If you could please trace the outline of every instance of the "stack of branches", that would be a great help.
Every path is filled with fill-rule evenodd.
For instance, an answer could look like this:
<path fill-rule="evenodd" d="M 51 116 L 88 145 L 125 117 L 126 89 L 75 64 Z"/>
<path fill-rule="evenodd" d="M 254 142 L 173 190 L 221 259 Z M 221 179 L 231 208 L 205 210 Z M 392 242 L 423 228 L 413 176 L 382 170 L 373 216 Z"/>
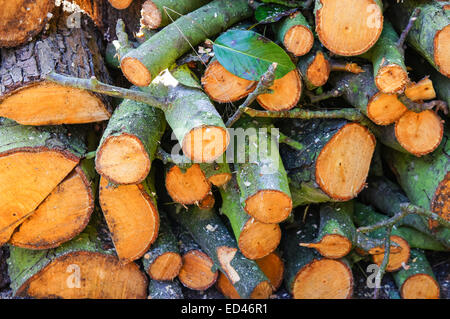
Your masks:
<path fill-rule="evenodd" d="M 214 286 L 227 298 L 270 298 L 283 284 L 293 298 L 351 298 L 355 287 L 352 268 L 361 261 L 377 264 L 377 288 L 385 272 L 392 272 L 402 298 L 440 298 L 440 288 L 425 252 L 450 250 L 450 167 L 447 119 L 450 88 L 449 40 L 450 36 L 450 2 L 441 1 L 321 0 L 310 1 L 180 0 L 36 1 L 17 0 L 5 2 L 0 29 L 0 245 L 10 248 L 7 269 L 13 296 L 42 298 L 184 298 L 186 288 L 202 291 Z"/>

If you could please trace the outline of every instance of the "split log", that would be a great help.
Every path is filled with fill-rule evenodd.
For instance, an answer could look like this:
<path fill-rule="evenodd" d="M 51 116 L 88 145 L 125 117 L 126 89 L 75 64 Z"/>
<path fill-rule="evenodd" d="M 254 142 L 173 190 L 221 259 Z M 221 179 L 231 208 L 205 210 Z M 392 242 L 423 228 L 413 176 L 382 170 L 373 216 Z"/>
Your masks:
<path fill-rule="evenodd" d="M 124 266 L 120 264 L 119 260 L 108 251 L 102 250 L 102 244 L 98 238 L 95 225 L 91 224 L 86 227 L 85 231 L 75 238 L 55 249 L 35 251 L 11 246 L 8 262 L 8 268 L 11 281 L 11 287 L 15 296 L 27 296 L 35 298 L 96 299 L 143 299 L 147 297 L 147 279 L 134 262 Z"/>
<path fill-rule="evenodd" d="M 370 204 L 378 210 L 392 217 L 399 213 L 401 210 L 401 204 L 405 204 L 410 203 L 410 201 L 396 184 L 383 177 L 371 177 L 368 181 L 368 187 L 362 192 L 360 196 L 363 201 Z M 410 227 L 419 231 L 438 241 L 448 249 L 450 249 L 450 230 L 442 227 L 434 230 L 435 231 L 430 230 L 428 223 L 420 216 L 414 214 L 410 214 L 401 219 L 398 225 Z"/>
<path fill-rule="evenodd" d="M 171 225 L 165 213 L 161 211 L 159 213 L 160 219 L 159 230 L 156 241 L 152 245 L 150 249 L 144 255 L 142 259 L 144 269 L 152 280 L 165 281 L 171 281 L 178 275 L 182 266 L 182 262 L 178 242 L 171 229 Z"/>
<path fill-rule="evenodd" d="M 408 81 L 408 73 L 405 65 L 403 48 L 399 47 L 398 44 L 399 38 L 391 23 L 388 20 L 384 21 L 383 30 L 379 39 L 373 47 L 367 52 L 363 56 L 371 61 L 373 65 L 373 71 L 376 87 L 383 93 L 390 94 L 399 93 L 403 93 L 404 90 Z"/>
<path fill-rule="evenodd" d="M 314 35 L 311 27 L 300 11 L 297 11 L 286 17 L 279 22 L 273 25 L 274 32 L 278 41 L 284 45 L 287 50 L 296 56 L 301 56 L 307 54 L 311 49 L 314 42 Z"/>
<path fill-rule="evenodd" d="M 180 18 L 175 22 L 169 25 L 145 42 L 139 48 L 132 50 L 121 59 L 121 68 L 123 73 L 130 82 L 138 86 L 146 86 L 163 70 L 167 68 L 175 62 L 177 58 L 189 51 L 192 47 L 213 36 L 225 30 L 232 25 L 246 18 L 250 17 L 253 13 L 246 0 L 216 0 Z"/>
<path fill-rule="evenodd" d="M 409 17 L 416 8 L 420 8 L 420 12 L 417 18 L 407 36 L 407 43 L 425 58 L 440 72 L 445 76 L 450 77 L 450 59 L 448 53 L 450 49 L 450 15 L 447 2 L 441 1 L 434 1 L 412 0 L 392 4 L 387 11 L 387 15 L 398 30 L 403 30 L 408 23 Z"/>
<path fill-rule="evenodd" d="M 0 245 L 8 241 L 14 229 L 28 217 L 32 215 L 40 204 L 77 165 L 86 152 L 84 141 L 78 134 L 72 134 L 64 127 L 39 127 L 23 126 L 7 119 L 0 119 L 0 170 L 3 174 L 0 174 Z"/>
<path fill-rule="evenodd" d="M 246 212 L 257 220 L 263 223 L 273 224 L 281 222 L 287 218 L 291 212 L 292 208 L 292 202 L 288 179 L 276 144 L 276 138 L 266 129 L 259 129 L 259 123 L 246 116 L 240 119 L 235 126 L 239 128 L 235 132 L 238 138 L 235 150 L 235 157 L 237 156 L 234 166 L 237 172 L 237 181 L 241 195 L 241 201 Z M 249 136 L 249 143 L 246 143 L 245 136 Z"/>
<path fill-rule="evenodd" d="M 446 130 L 444 139 L 439 147 L 432 153 L 420 158 L 394 151 L 395 150 L 387 150 L 382 154 L 394 173 L 400 185 L 413 204 L 420 206 L 433 212 L 439 215 L 446 220 L 450 220 L 450 203 L 448 199 L 450 195 L 450 163 L 448 156 L 450 149 L 449 131 Z M 431 221 L 429 223 L 430 228 L 436 228 L 437 224 Z"/>
<path fill-rule="evenodd" d="M 328 80 L 331 71 L 331 67 L 328 55 L 322 45 L 318 40 L 314 40 L 314 44 L 309 52 L 305 55 L 299 58 L 298 64 L 297 66 L 302 78 L 304 81 L 308 89 L 314 89 L 315 87 L 319 87 L 325 84 Z"/>
<path fill-rule="evenodd" d="M 214 267 L 214 262 L 202 249 L 194 240 L 190 234 L 185 229 L 181 229 L 181 227 L 177 227 L 176 230 L 178 236 L 182 258 L 182 262 L 183 264 L 180 270 L 178 277 L 181 283 L 186 287 L 195 290 L 203 291 L 209 288 L 216 283 L 218 276 L 218 271 Z"/>
<path fill-rule="evenodd" d="M 160 281 L 151 279 L 149 282 L 149 289 L 148 287 L 149 292 L 148 299 L 184 299 L 184 298 L 180 284 L 176 279 L 173 281 Z"/>
<path fill-rule="evenodd" d="M 393 229 L 390 237 L 390 241 L 396 243 L 401 247 L 400 251 L 394 251 L 390 248 L 388 263 L 386 267 L 386 271 L 391 272 L 397 271 L 403 267 L 407 262 L 410 256 L 410 246 L 407 240 L 402 237 Z M 369 207 L 357 202 L 355 203 L 354 218 L 355 222 L 359 227 L 372 225 L 386 219 L 384 216 L 376 213 Z M 387 232 L 385 228 L 381 228 L 370 232 L 369 231 L 368 236 L 374 238 L 385 239 Z M 372 254 L 372 260 L 379 266 L 383 263 L 385 246 L 383 249 L 379 254 Z"/>
<path fill-rule="evenodd" d="M 223 272 L 232 283 L 238 294 L 244 298 L 264 299 L 269 297 L 273 291 L 267 278 L 254 261 L 245 258 L 237 248 L 236 242 L 226 227 L 218 216 L 211 210 L 200 210 L 199 208 L 193 207 L 186 211 L 181 207 L 177 206 L 177 212 L 171 212 L 171 216 L 191 233 L 194 239 L 211 258 L 214 262 L 215 268 Z"/>
<path fill-rule="evenodd" d="M 255 260 L 258 266 L 264 273 L 268 277 L 269 281 L 272 286 L 274 291 L 278 290 L 282 282 L 284 273 L 284 263 L 280 257 L 277 253 L 273 252 L 265 257 L 257 260 Z M 233 286 L 228 278 L 222 273 L 220 273 L 219 278 L 216 285 L 218 290 L 225 296 L 230 299 L 241 299 L 241 298 Z"/>
<path fill-rule="evenodd" d="M 356 230 L 352 220 L 353 210 L 353 202 L 349 201 L 350 202 L 327 204 L 320 206 L 320 226 L 318 235 L 313 242 L 300 243 L 300 246 L 316 249 L 322 256 L 332 259 L 339 259 L 347 255 L 353 247 L 353 243 L 356 238 Z"/>
<path fill-rule="evenodd" d="M 97 180 L 92 160 L 83 160 L 48 196 L 26 220 L 20 224 L 12 235 L 9 243 L 17 247 L 32 249 L 48 249 L 57 247 L 63 243 L 69 241 L 83 231 L 89 221 L 94 208 L 94 195 L 97 189 Z"/>
<path fill-rule="evenodd" d="M 372 67 L 365 64 L 362 68 L 364 72 L 357 74 L 338 72 L 330 76 L 330 83 L 334 86 L 334 90 L 338 91 L 349 104 L 358 109 L 377 125 L 388 125 L 398 120 L 407 111 L 407 107 L 399 100 L 395 94 L 388 94 L 380 92 L 375 85 Z"/>
<path fill-rule="evenodd" d="M 69 28 L 66 23 L 67 14 L 58 12 L 51 22 L 48 31 L 28 44 L 12 49 L 1 49 L 0 53 L 2 62 L 0 69 L 0 116 L 6 117 L 25 125 L 40 125 L 86 123 L 107 120 L 110 116 L 112 111 L 109 105 L 109 99 L 97 94 L 74 88 L 69 88 L 47 81 L 46 76 L 53 71 L 71 76 L 85 79 L 94 76 L 106 82 L 110 81 L 108 73 L 101 57 L 101 52 L 98 45 L 100 43 L 93 24 L 84 14 L 81 20 L 81 28 Z"/>
<path fill-rule="evenodd" d="M 154 185 L 154 177 L 152 173 L 141 184 L 131 185 L 115 185 L 108 182 L 103 176 L 100 180 L 99 202 L 109 228 L 114 245 L 121 264 L 126 264 L 141 257 L 148 250 L 150 246 L 157 238 L 159 227 L 159 216 L 156 204 Z"/>
<path fill-rule="evenodd" d="M 148 175 L 158 147 L 166 126 L 163 112 L 144 103 L 141 103 L 130 100 L 124 100 L 114 112 L 104 132 L 97 151 L 95 164 L 97 172 L 111 182 L 117 184 L 137 184 L 142 182 Z"/>
<path fill-rule="evenodd" d="M 344 299 L 351 298 L 353 290 L 353 276 L 350 267 L 343 261 L 323 258 L 316 250 L 300 246 L 299 243 L 304 242 L 312 242 L 317 236 L 317 220 L 309 213 L 306 218 L 306 223 L 294 227 L 286 228 L 283 233 L 281 245 L 285 262 L 285 281 L 286 287 L 294 299 Z"/>
<path fill-rule="evenodd" d="M 289 178 L 292 197 L 294 207 L 311 203 L 316 203 L 332 201 L 343 201 L 352 199 L 364 188 L 371 160 L 375 147 L 375 138 L 365 127 L 359 124 L 337 119 L 323 120 L 313 119 L 308 121 L 302 120 L 291 123 L 289 127 L 282 128 L 285 134 L 301 144 L 302 148 L 298 150 L 284 144 L 280 145 L 280 153 Z"/>
<path fill-rule="evenodd" d="M 49 20 L 53 15 L 55 4 L 55 0 L 41 0 L 37 1 L 19 0 L 1 0 L 0 5 L 2 8 L 2 12 L 0 16 L 0 47 L 14 47 L 30 41 L 35 36 L 40 33 Z"/>
<path fill-rule="evenodd" d="M 164 27 L 181 17 L 195 10 L 211 1 L 211 0 L 163 0 L 146 0 L 142 6 L 142 24 L 152 29 Z"/>
<path fill-rule="evenodd" d="M 337 55 L 348 56 L 360 55 L 370 49 L 377 41 L 383 29 L 383 22 L 382 1 L 378 0 L 315 0 L 315 7 L 314 11 L 316 26 L 316 31 L 320 40 L 326 48 Z"/>
<path fill-rule="evenodd" d="M 436 280 L 431 267 L 427 260 L 425 254 L 420 250 L 414 248 L 411 252 L 411 256 L 406 267 L 408 269 L 403 269 L 393 274 L 394 279 L 403 299 L 439 299 L 440 293 L 440 287 Z"/>
<path fill-rule="evenodd" d="M 221 213 L 227 216 L 230 222 L 232 229 L 240 250 L 245 257 L 253 260 L 262 258 L 273 252 L 277 247 L 281 238 L 281 231 L 278 224 L 269 224 L 260 222 L 249 215 L 247 213 L 241 205 L 240 192 L 239 188 L 235 179 L 233 178 L 226 187 L 221 187 L 220 191 L 222 198 L 222 202 Z"/>

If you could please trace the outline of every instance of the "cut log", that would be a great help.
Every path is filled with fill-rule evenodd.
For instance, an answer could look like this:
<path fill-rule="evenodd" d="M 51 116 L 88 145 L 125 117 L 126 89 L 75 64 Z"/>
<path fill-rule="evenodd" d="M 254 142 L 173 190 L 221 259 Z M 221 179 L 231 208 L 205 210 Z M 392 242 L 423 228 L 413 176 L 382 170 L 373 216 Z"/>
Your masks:
<path fill-rule="evenodd" d="M 226 70 L 217 60 L 213 60 L 208 66 L 201 80 L 204 90 L 212 100 L 221 103 L 235 102 L 245 97 L 253 91 L 256 86 L 256 82 L 247 80 L 239 77 Z"/>
<path fill-rule="evenodd" d="M 276 136 L 272 136 L 268 130 L 258 129 L 258 123 L 247 117 L 242 117 L 234 126 L 239 128 L 235 133 L 238 137 L 237 146 L 235 150 L 237 158 L 235 165 L 237 180 L 241 194 L 241 202 L 244 206 L 244 210 L 251 216 L 262 223 L 273 224 L 278 223 L 286 219 L 292 211 L 292 202 L 287 175 L 277 148 L 276 141 Z M 249 143 L 246 143 L 245 136 L 249 136 Z"/>
<path fill-rule="evenodd" d="M 312 243 L 300 243 L 300 246 L 316 249 L 322 256 L 332 259 L 339 259 L 347 255 L 352 248 L 356 235 L 356 230 L 352 220 L 353 210 L 353 202 L 349 201 L 344 203 L 325 204 L 320 207 L 320 226 L 318 236 Z"/>
<path fill-rule="evenodd" d="M 284 264 L 282 260 L 277 253 L 271 253 L 265 257 L 257 260 L 256 261 L 259 267 L 264 273 L 268 278 L 272 286 L 274 291 L 278 290 L 281 284 L 283 279 L 284 269 Z M 220 273 L 219 278 L 216 285 L 218 290 L 225 296 L 230 299 L 241 299 L 235 288 L 233 286 L 228 278 L 222 273 Z"/>
<path fill-rule="evenodd" d="M 75 238 L 55 249 L 35 251 L 11 246 L 8 262 L 11 281 L 11 287 L 15 296 L 27 296 L 35 298 L 94 299 L 143 299 L 147 297 L 147 279 L 134 262 L 124 266 L 120 264 L 119 260 L 108 251 L 102 250 L 102 244 L 97 236 L 96 228 L 91 224 L 86 227 L 85 231 Z"/>
<path fill-rule="evenodd" d="M 150 39 L 145 42 L 138 48 L 129 52 L 121 61 L 121 68 L 123 73 L 130 82 L 138 86 L 147 86 L 160 72 L 173 64 L 177 59 L 190 50 L 194 46 L 202 42 L 207 38 L 211 38 L 218 34 L 237 22 L 251 16 L 254 12 L 249 6 L 246 0 L 216 0 L 180 18 L 176 21 L 163 29 Z M 183 30 L 182 34 L 179 30 Z"/>
<path fill-rule="evenodd" d="M 180 227 L 176 227 L 176 231 L 178 236 L 183 262 L 178 278 L 185 287 L 195 290 L 203 291 L 215 284 L 218 277 L 218 271 L 214 269 L 214 262 L 201 248 L 194 240 L 188 232 Z"/>
<path fill-rule="evenodd" d="M 251 259 L 260 259 L 272 253 L 277 247 L 281 238 L 281 231 L 278 224 L 270 224 L 259 222 L 246 213 L 240 202 L 240 191 L 235 179 L 232 179 L 226 187 L 220 188 L 220 192 L 222 197 L 222 204 L 221 213 L 228 217 L 240 250 L 245 257 Z"/>
<path fill-rule="evenodd" d="M 48 31 L 30 43 L 13 49 L 1 49 L 0 53 L 2 62 L 0 69 L 0 116 L 6 117 L 25 125 L 40 125 L 86 123 L 107 120 L 111 114 L 109 99 L 97 94 L 52 83 L 46 80 L 46 75 L 53 71 L 79 78 L 91 78 L 93 75 L 104 82 L 110 82 L 109 76 L 102 60 L 94 25 L 84 14 L 81 20 L 82 28 L 69 28 L 66 24 L 67 14 L 57 13 L 50 25 Z"/>
<path fill-rule="evenodd" d="M 436 280 L 431 267 L 422 251 L 414 248 L 411 252 L 411 256 L 406 267 L 408 269 L 403 269 L 393 274 L 394 279 L 403 299 L 439 299 L 440 293 L 440 287 Z"/>
<path fill-rule="evenodd" d="M 448 9 L 448 3 L 444 1 L 433 1 L 431 2 L 419 0 L 413 0 L 399 3 L 394 3 L 387 11 L 387 15 L 399 32 L 403 31 L 407 24 L 410 16 L 415 9 L 419 8 L 420 12 L 417 18 L 407 36 L 407 43 L 425 58 L 440 72 L 445 76 L 450 77 L 450 59 L 448 53 L 450 49 L 450 13 Z"/>
<path fill-rule="evenodd" d="M 353 276 L 351 270 L 344 261 L 323 258 L 316 250 L 300 246 L 299 243 L 313 241 L 317 236 L 318 221 L 309 213 L 306 218 L 306 223 L 301 225 L 284 230 L 281 245 L 285 262 L 285 279 L 286 287 L 294 299 L 344 299 L 351 298 L 353 290 Z"/>
<path fill-rule="evenodd" d="M 14 229 L 35 211 L 38 206 L 52 191 L 76 166 L 86 151 L 84 142 L 78 134 L 72 134 L 63 127 L 39 127 L 23 126 L 6 119 L 0 119 L 0 170 L 3 174 L 0 174 L 0 245 L 8 241 Z"/>
<path fill-rule="evenodd" d="M 134 185 L 116 185 L 109 183 L 103 176 L 100 180 L 99 202 L 109 228 L 119 260 L 122 264 L 126 264 L 141 257 L 148 250 L 150 246 L 157 238 L 159 226 L 159 214 L 156 206 L 155 193 L 153 190 L 153 173 L 149 177 L 140 184 Z"/>
<path fill-rule="evenodd" d="M 171 229 L 171 226 L 165 212 L 160 212 L 160 222 L 158 235 L 156 240 L 151 247 L 150 250 L 145 253 L 142 259 L 143 265 L 145 270 L 151 279 L 161 281 L 171 281 L 178 275 L 182 266 L 182 261 L 177 240 Z"/>
<path fill-rule="evenodd" d="M 208 98 L 206 94 L 199 90 L 200 86 L 195 79 L 195 75 L 190 71 L 186 65 L 170 70 L 166 71 L 156 78 L 150 86 L 142 89 L 158 98 L 166 103 L 163 109 L 165 116 L 167 122 L 172 129 L 181 146 L 185 156 L 196 163 L 211 162 L 220 157 L 225 151 L 228 146 L 230 138 L 222 119 L 212 103 Z"/>
<path fill-rule="evenodd" d="M 314 35 L 311 27 L 304 16 L 298 11 L 293 13 L 279 22 L 274 25 L 274 32 L 278 41 L 283 44 L 286 49 L 290 52 L 296 56 L 301 56 L 307 54 L 311 49 L 313 45 L 314 41 Z"/>
<path fill-rule="evenodd" d="M 186 211 L 181 207 L 177 206 L 175 211 L 171 211 L 171 216 L 179 223 L 190 232 L 194 239 L 208 255 L 213 260 L 215 267 L 225 274 L 232 283 L 239 295 L 245 298 L 250 298 L 261 299 L 268 298 L 272 292 L 272 288 L 267 278 L 254 261 L 245 258 L 238 249 L 236 242 L 226 227 L 213 210 L 201 210 L 197 207 L 193 207 Z"/>
<path fill-rule="evenodd" d="M 315 39 L 312 49 L 305 55 L 299 58 L 298 65 L 298 69 L 308 89 L 313 89 L 321 86 L 325 84 L 328 80 L 330 74 L 331 68 L 329 59 L 327 54 L 325 50 L 319 41 Z"/>
<path fill-rule="evenodd" d="M 149 289 L 148 287 L 149 292 L 148 299 L 184 299 L 183 293 L 179 281 L 175 279 L 174 281 L 164 281 L 150 280 L 149 283 Z"/>
<path fill-rule="evenodd" d="M 370 49 L 377 41 L 383 29 L 383 22 L 382 1 L 378 0 L 315 0 L 315 7 L 314 11 L 315 17 L 317 35 L 324 46 L 337 55 L 348 56 L 360 55 Z"/>
<path fill-rule="evenodd" d="M 376 87 L 383 93 L 390 94 L 399 93 L 403 93 L 404 90 L 408 81 L 408 74 L 405 63 L 403 49 L 397 46 L 399 38 L 391 23 L 385 19 L 384 23 L 383 30 L 379 39 L 373 47 L 367 52 L 363 56 L 371 61 L 373 65 L 373 71 Z"/>
<path fill-rule="evenodd" d="M 95 172 L 92 161 L 88 160 L 83 160 L 50 194 L 24 222 L 20 224 L 11 237 L 9 243 L 17 247 L 32 249 L 48 249 L 57 247 L 61 244 L 70 240 L 79 234 L 87 225 L 94 209 L 94 195 L 97 189 Z"/>
<path fill-rule="evenodd" d="M 408 199 L 398 186 L 387 179 L 382 177 L 371 177 L 368 181 L 368 187 L 362 192 L 360 197 L 364 202 L 369 203 L 380 211 L 392 217 L 399 213 L 401 209 L 400 205 L 406 203 L 410 203 L 409 199 Z M 442 227 L 431 231 L 427 222 L 420 216 L 414 214 L 410 214 L 403 218 L 398 224 L 398 225 L 410 227 L 419 231 L 433 238 L 438 241 L 448 249 L 450 249 L 450 230 Z M 425 191 L 428 188 L 424 188 Z"/>
<path fill-rule="evenodd" d="M 212 0 L 179 0 L 175 1 L 171 0 L 148 0 L 143 3 L 142 8 L 142 18 L 141 23 L 151 29 L 161 28 L 171 23 L 181 17 L 195 10 L 211 1 Z"/>
<path fill-rule="evenodd" d="M 40 0 L 36 1 L 20 0 L 1 0 L 0 4 L 2 11 L 0 15 L 0 47 L 15 47 L 29 41 L 42 30 L 52 16 L 52 13 L 55 6 L 55 0 Z"/>
<path fill-rule="evenodd" d="M 447 157 L 450 151 L 450 143 L 448 129 L 445 133 L 445 138 L 439 147 L 432 153 L 420 158 L 394 151 L 389 149 L 383 152 L 384 157 L 394 173 L 400 185 L 413 204 L 417 205 L 430 210 L 445 219 L 450 221 L 450 203 L 448 199 L 450 195 L 450 162 Z M 429 221 L 430 228 L 434 228 L 437 226 L 436 222 Z"/>
<path fill-rule="evenodd" d="M 397 243 L 401 247 L 401 251 L 393 251 L 391 246 L 387 267 L 386 265 L 386 271 L 391 272 L 397 271 L 403 267 L 407 262 L 410 256 L 410 245 L 405 239 L 399 236 L 394 228 L 390 237 L 391 242 Z M 355 222 L 359 227 L 372 225 L 388 218 L 376 213 L 372 211 L 370 207 L 355 202 L 354 218 Z M 370 232 L 366 235 L 373 238 L 385 239 L 387 231 L 384 227 Z M 384 258 L 384 253 L 385 247 L 383 247 L 378 254 L 373 254 L 372 259 L 374 263 L 380 266 Z"/>
<path fill-rule="evenodd" d="M 283 144 L 280 147 L 280 152 L 290 180 L 290 187 L 294 207 L 311 203 L 316 203 L 340 200 L 343 201 L 352 199 L 364 188 L 371 160 L 375 147 L 375 138 L 366 128 L 356 123 L 352 123 L 345 120 L 319 120 L 297 121 L 289 125 L 282 126 L 282 131 L 303 146 L 299 151 Z"/>
<path fill-rule="evenodd" d="M 289 110 L 295 107 L 299 101 L 301 96 L 302 90 L 302 81 L 299 73 L 296 68 L 288 73 L 283 77 L 275 80 L 273 85 L 269 88 L 274 92 L 258 95 L 257 102 L 265 109 L 271 111 L 284 111 Z"/>
<path fill-rule="evenodd" d="M 108 0 L 111 5 L 112 6 L 117 9 L 122 10 L 128 8 L 133 1 L 134 0 Z"/>
<path fill-rule="evenodd" d="M 413 102 L 418 101 L 424 100 L 435 99 L 436 97 L 436 92 L 435 92 L 432 80 L 427 77 L 425 77 L 417 83 L 413 82 L 408 85 L 405 90 L 405 96 Z M 444 79 L 449 80 L 444 77 Z"/>
<path fill-rule="evenodd" d="M 330 75 L 330 83 L 334 85 L 336 90 L 340 91 L 343 97 L 349 104 L 358 109 L 377 125 L 388 125 L 396 121 L 407 111 L 407 107 L 399 100 L 395 94 L 387 94 L 380 92 L 375 85 L 372 68 L 371 66 L 365 65 L 362 68 L 364 72 L 357 74 L 337 72 Z"/>
<path fill-rule="evenodd" d="M 140 103 L 130 100 L 124 100 L 114 112 L 103 135 L 98 148 L 96 156 L 96 171 L 111 182 L 117 184 L 137 184 L 142 182 L 148 175 L 158 147 L 166 126 L 163 112 L 144 103 Z"/>

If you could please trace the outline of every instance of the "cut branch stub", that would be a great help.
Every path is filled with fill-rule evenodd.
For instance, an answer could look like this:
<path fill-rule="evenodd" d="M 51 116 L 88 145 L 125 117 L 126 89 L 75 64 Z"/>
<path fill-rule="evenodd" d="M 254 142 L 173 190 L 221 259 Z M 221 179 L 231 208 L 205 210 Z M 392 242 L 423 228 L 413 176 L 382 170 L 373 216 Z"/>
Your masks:
<path fill-rule="evenodd" d="M 323 85 L 327 82 L 330 74 L 331 68 L 329 58 L 325 50 L 318 40 L 315 40 L 312 49 L 305 55 L 299 58 L 298 64 L 297 66 L 302 78 L 307 86 L 308 89 L 312 89 Z"/>
<path fill-rule="evenodd" d="M 30 43 L 17 48 L 0 50 L 2 62 L 0 69 L 0 116 L 6 117 L 25 125 L 41 125 L 86 123 L 107 120 L 110 116 L 112 111 L 109 105 L 109 98 L 80 89 L 64 87 L 64 86 L 46 81 L 45 76 L 54 71 L 75 77 L 87 79 L 94 76 L 108 83 L 110 79 L 102 59 L 93 23 L 84 14 L 81 19 L 82 28 L 69 28 L 66 24 L 67 13 L 58 12 L 52 20 L 48 31 Z"/>

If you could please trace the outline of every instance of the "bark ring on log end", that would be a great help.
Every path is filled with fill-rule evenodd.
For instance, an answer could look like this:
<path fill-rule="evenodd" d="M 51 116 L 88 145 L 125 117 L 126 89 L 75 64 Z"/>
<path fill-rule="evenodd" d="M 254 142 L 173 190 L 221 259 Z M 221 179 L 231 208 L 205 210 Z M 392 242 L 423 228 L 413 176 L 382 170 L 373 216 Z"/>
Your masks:
<path fill-rule="evenodd" d="M 386 267 L 386 272 L 392 272 L 400 270 L 403 266 L 407 264 L 410 257 L 410 248 L 409 244 L 406 240 L 399 236 L 394 235 L 390 237 L 391 241 L 398 244 L 401 248 L 401 251 L 395 252 L 390 247 L 390 254 L 388 263 Z M 384 248 L 383 253 L 372 255 L 373 262 L 380 266 L 384 258 Z"/>
<path fill-rule="evenodd" d="M 148 274 L 152 279 L 157 280 L 171 281 L 178 275 L 183 265 L 182 258 L 178 253 L 172 252 L 168 252 L 156 258 L 156 259 L 148 269 Z"/>
<path fill-rule="evenodd" d="M 64 86 L 44 81 L 38 81 L 12 91 L 0 99 L 0 116 L 8 118 L 13 120 L 20 124 L 27 125 L 49 125 L 72 124 L 80 124 L 104 121 L 109 119 L 111 114 L 103 101 L 96 95 L 90 92 L 83 90 Z"/>
<path fill-rule="evenodd" d="M 145 25 L 151 29 L 156 29 L 160 27 L 162 20 L 162 13 L 154 3 L 153 1 L 149 0 L 147 0 L 142 4 L 141 15 L 142 16 L 141 20 L 141 24 Z"/>
<path fill-rule="evenodd" d="M 407 279 L 403 284 L 400 290 L 403 299 L 439 299 L 440 295 L 440 290 L 439 285 L 434 278 L 427 274 L 423 273 L 419 273 L 412 276 Z"/>
<path fill-rule="evenodd" d="M 371 161 L 375 148 L 376 141 L 373 135 L 368 129 L 361 125 L 356 123 L 350 123 L 343 126 L 331 139 L 323 148 L 317 158 L 316 167 L 315 178 L 323 192 L 335 200 L 346 201 L 356 197 L 359 192 L 364 188 L 366 179 L 369 171 Z"/>
<path fill-rule="evenodd" d="M 185 156 L 195 162 L 208 163 L 213 161 L 220 157 L 226 150 L 230 141 L 230 137 L 229 133 L 225 128 L 217 126 L 202 126 L 194 128 L 183 138 L 182 145 L 182 149 Z"/>
<path fill-rule="evenodd" d="M 109 136 L 102 144 L 97 153 L 95 164 L 97 172 L 114 184 L 137 184 L 142 182 L 147 176 L 150 171 L 151 163 L 148 155 L 142 142 L 134 135 L 124 133 L 118 136 Z"/>
<path fill-rule="evenodd" d="M 380 68 L 375 78 L 375 82 L 377 87 L 381 92 L 389 94 L 402 93 L 404 90 L 408 81 L 408 75 L 407 71 L 400 66 L 395 64 L 390 64 Z"/>
<path fill-rule="evenodd" d="M 367 105 L 367 115 L 371 121 L 378 125 L 388 125 L 393 123 L 397 121 L 408 109 L 403 103 L 399 101 L 396 94 L 389 94 L 378 92 L 371 97 Z"/>
<path fill-rule="evenodd" d="M 319 0 L 318 10 L 316 12 L 316 31 L 322 44 L 333 53 L 344 56 L 353 56 L 362 54 L 371 48 L 377 41 L 381 34 L 383 27 L 383 14 L 382 10 L 378 5 L 375 0 Z"/>
<path fill-rule="evenodd" d="M 353 293 L 353 276 L 350 268 L 343 262 L 339 260 L 325 259 L 316 259 L 299 270 L 295 277 L 292 287 L 292 294 L 294 299 L 350 299 Z"/>
<path fill-rule="evenodd" d="M 137 86 L 142 87 L 148 86 L 151 83 L 152 79 L 151 73 L 149 71 L 138 59 L 130 57 L 125 57 L 121 62 L 121 69 L 126 78 L 132 83 Z"/>
<path fill-rule="evenodd" d="M 245 257 L 253 260 L 262 258 L 273 252 L 279 244 L 281 239 L 281 230 L 278 224 L 265 224 L 251 218 L 245 224 L 239 237 L 238 244 L 240 250 Z"/>
<path fill-rule="evenodd" d="M 108 0 L 111 5 L 112 6 L 117 9 L 120 10 L 122 10 L 128 8 L 133 1 L 134 0 Z"/>
<path fill-rule="evenodd" d="M 0 0 L 0 6 L 2 9 L 0 12 L 0 47 L 14 47 L 29 41 L 41 31 L 51 17 L 55 4 L 55 0 L 38 0 L 34 1 L 26 0 Z"/>
<path fill-rule="evenodd" d="M 439 67 L 439 71 L 444 75 L 450 78 L 450 58 L 449 54 L 450 50 L 450 25 L 448 25 L 445 27 L 436 34 L 434 41 L 434 57 L 436 65 Z"/>
<path fill-rule="evenodd" d="M 444 131 L 443 123 L 440 117 L 434 112 L 430 110 L 426 110 L 418 113 L 411 111 L 406 111 L 396 123 L 395 126 L 395 136 L 400 145 L 408 152 L 418 157 L 428 154 L 435 150 L 440 144 L 442 140 Z"/>
<path fill-rule="evenodd" d="M 267 189 L 265 190 L 260 190 L 256 193 L 245 200 L 245 205 L 244 210 L 251 216 L 262 223 L 271 224 L 277 224 L 287 219 L 292 210 L 292 200 L 290 196 L 278 190 Z"/>

